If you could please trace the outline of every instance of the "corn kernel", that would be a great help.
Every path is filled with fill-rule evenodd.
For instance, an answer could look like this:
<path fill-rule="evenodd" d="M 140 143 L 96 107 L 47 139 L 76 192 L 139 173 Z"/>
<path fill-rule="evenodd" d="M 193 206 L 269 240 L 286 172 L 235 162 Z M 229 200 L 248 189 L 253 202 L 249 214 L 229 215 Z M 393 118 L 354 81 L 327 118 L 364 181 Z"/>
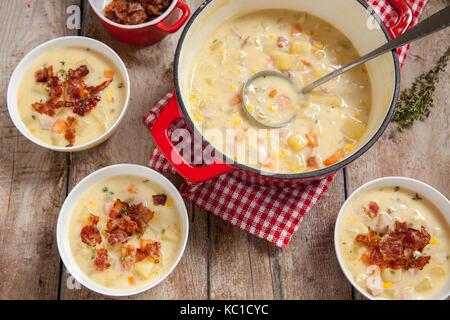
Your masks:
<path fill-rule="evenodd" d="M 318 51 L 318 49 L 314 49 L 313 48 L 312 53 L 317 53 Z"/>
<path fill-rule="evenodd" d="M 114 90 L 112 89 L 109 90 L 109 91 L 112 96 L 114 94 Z"/>
<path fill-rule="evenodd" d="M 157 221 L 158 221 L 157 217 L 155 215 L 154 217 L 153 215 L 152 220 L 156 222 Z"/>
<path fill-rule="evenodd" d="M 352 220 L 353 224 L 354 223 L 356 222 L 358 218 L 356 217 L 355 216 Z"/>
<path fill-rule="evenodd" d="M 195 119 L 198 121 L 201 121 L 202 120 L 202 116 L 201 115 L 197 115 Z"/>
<path fill-rule="evenodd" d="M 232 85 L 229 86 L 229 87 L 231 91 L 234 91 L 232 92 L 236 91 L 236 87 Z"/>
<path fill-rule="evenodd" d="M 241 69 L 237 69 L 237 73 L 241 73 Z"/>
<path fill-rule="evenodd" d="M 32 133 L 36 132 L 36 129 L 34 128 L 30 130 Z"/>
<path fill-rule="evenodd" d="M 275 35 L 274 34 L 270 34 L 269 37 L 270 39 L 274 39 Z"/>
<path fill-rule="evenodd" d="M 236 119 L 235 121 L 234 119 L 234 124 L 237 125 L 238 125 L 243 121 L 240 119 Z"/>
<path fill-rule="evenodd" d="M 311 35 L 311 32 L 307 30 L 303 31 L 306 33 L 304 34 Z"/>
<path fill-rule="evenodd" d="M 225 52 L 221 50 L 219 51 L 218 52 L 219 55 L 223 55 L 224 53 Z"/>
<path fill-rule="evenodd" d="M 385 282 L 384 284 L 384 288 L 388 288 L 392 287 L 392 282 Z"/>
<path fill-rule="evenodd" d="M 314 32 L 313 35 L 316 37 L 320 37 L 320 34 L 318 32 Z"/>
<path fill-rule="evenodd" d="M 105 99 L 108 104 L 112 102 L 111 101 L 109 98 L 107 98 Z"/>
<path fill-rule="evenodd" d="M 288 151 L 286 150 L 282 150 L 281 154 L 284 156 L 288 154 Z"/>
<path fill-rule="evenodd" d="M 174 199 L 170 198 L 166 201 L 166 205 L 165 203 L 166 207 L 170 207 L 173 201 L 173 200 Z"/>
<path fill-rule="evenodd" d="M 281 157 L 281 154 L 277 151 L 275 151 L 273 152 L 275 157 Z"/>
<path fill-rule="evenodd" d="M 97 206 L 97 203 L 96 203 L 92 201 L 87 202 L 91 205 L 96 206 Z"/>
<path fill-rule="evenodd" d="M 231 74 L 234 72 L 232 70 L 228 70 L 228 73 Z"/>
<path fill-rule="evenodd" d="M 247 109 L 251 112 L 253 112 L 254 109 L 249 105 L 248 104 Z"/>
<path fill-rule="evenodd" d="M 356 115 L 355 113 L 355 118 L 358 119 L 362 118 L 361 117 L 361 116 L 358 112 Z"/>
<path fill-rule="evenodd" d="M 320 50 L 321 50 L 325 47 L 321 44 L 315 43 L 313 44 L 314 46 L 315 47 Z"/>
<path fill-rule="evenodd" d="M 298 104 L 294 104 L 290 107 L 294 110 L 295 110 L 299 108 L 299 105 Z"/>
<path fill-rule="evenodd" d="M 260 70 L 259 69 L 255 69 L 251 72 L 256 73 Z"/>
<path fill-rule="evenodd" d="M 350 151 L 354 149 L 354 145 L 352 144 L 347 144 L 345 148 L 346 149 Z"/>
<path fill-rule="evenodd" d="M 270 111 L 276 111 L 277 110 L 275 106 L 273 105 L 272 105 L 269 107 Z"/>
<path fill-rule="evenodd" d="M 190 100 L 193 101 L 193 100 L 197 100 L 197 102 L 200 100 L 198 96 L 191 94 L 190 96 Z"/>
<path fill-rule="evenodd" d="M 270 131 L 269 133 L 268 131 L 266 134 L 267 137 L 270 137 L 271 135 Z"/>
<path fill-rule="evenodd" d="M 431 238 L 433 239 L 430 239 L 429 244 L 437 244 L 438 242 L 439 241 L 435 238 Z"/>

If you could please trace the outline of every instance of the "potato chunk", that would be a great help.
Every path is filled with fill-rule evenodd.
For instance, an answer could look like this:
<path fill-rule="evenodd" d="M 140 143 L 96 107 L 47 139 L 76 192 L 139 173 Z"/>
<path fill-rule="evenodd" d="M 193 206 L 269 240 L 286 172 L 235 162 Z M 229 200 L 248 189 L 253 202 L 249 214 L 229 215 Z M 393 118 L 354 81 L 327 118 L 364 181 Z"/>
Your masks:
<path fill-rule="evenodd" d="M 170 227 L 166 227 L 168 228 L 165 228 L 163 234 L 162 233 L 162 238 L 163 240 L 178 241 L 179 237 L 177 233 Z"/>
<path fill-rule="evenodd" d="M 303 134 L 301 134 L 297 133 L 297 134 L 290 135 L 287 140 L 288 145 L 295 151 L 298 152 L 305 148 L 307 144 L 308 143 Z"/>
<path fill-rule="evenodd" d="M 297 39 L 293 41 L 292 42 L 290 49 L 290 53 L 293 54 L 304 54 L 308 52 L 309 52 L 310 46 L 310 45 L 306 40 L 302 39 Z"/>
<path fill-rule="evenodd" d="M 388 268 L 387 268 L 382 271 L 382 277 L 384 282 L 390 282 L 394 283 L 398 282 L 402 280 L 402 270 L 400 269 L 396 270 Z"/>
<path fill-rule="evenodd" d="M 435 276 L 444 276 L 446 273 L 444 269 L 440 266 L 436 266 L 431 269 L 431 274 Z"/>
<path fill-rule="evenodd" d="M 422 282 L 418 284 L 415 288 L 416 291 L 423 291 L 427 290 L 432 289 L 432 285 L 430 280 L 427 276 Z"/>
<path fill-rule="evenodd" d="M 296 68 L 298 60 L 297 56 L 292 55 L 288 54 L 276 54 L 274 58 L 275 65 L 278 69 L 282 71 L 286 71 L 291 70 Z"/>
<path fill-rule="evenodd" d="M 350 118 L 346 120 L 341 129 L 341 132 L 346 136 L 352 139 L 358 140 L 363 134 L 366 128 L 362 123 L 356 120 Z"/>
<path fill-rule="evenodd" d="M 154 267 L 154 264 L 149 257 L 135 264 L 135 271 L 141 276 L 146 279 L 150 278 L 151 275 Z"/>

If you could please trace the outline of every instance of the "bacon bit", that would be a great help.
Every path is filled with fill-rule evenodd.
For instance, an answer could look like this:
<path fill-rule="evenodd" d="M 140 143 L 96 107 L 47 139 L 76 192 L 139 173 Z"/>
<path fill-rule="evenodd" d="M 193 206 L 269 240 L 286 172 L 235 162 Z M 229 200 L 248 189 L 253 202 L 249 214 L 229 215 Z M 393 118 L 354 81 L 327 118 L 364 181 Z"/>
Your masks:
<path fill-rule="evenodd" d="M 108 253 L 107 249 L 103 248 L 101 248 L 96 250 L 96 257 L 94 261 L 94 266 L 97 271 L 103 271 L 109 268 L 111 265 L 108 260 Z"/>
<path fill-rule="evenodd" d="M 321 167 L 320 166 L 320 164 L 317 156 L 312 156 L 307 159 L 307 163 L 308 167 L 317 168 Z"/>
<path fill-rule="evenodd" d="M 140 249 L 136 249 L 136 262 L 143 261 L 146 257 L 150 256 L 155 264 L 159 263 L 160 261 L 160 250 L 161 246 L 160 242 L 150 240 L 146 240 L 141 238 L 140 241 Z"/>
<path fill-rule="evenodd" d="M 152 197 L 154 206 L 155 205 L 165 205 L 167 198 L 168 197 L 164 194 L 157 194 L 159 195 L 153 195 Z"/>
<path fill-rule="evenodd" d="M 107 230 L 109 233 L 109 243 L 112 244 L 125 241 L 130 236 L 134 234 L 143 234 L 146 226 L 155 213 L 140 203 L 136 205 L 129 206 L 128 204 L 117 199 L 113 205 L 112 209 L 111 209 L 107 223 Z"/>
<path fill-rule="evenodd" d="M 241 103 L 242 101 L 241 95 L 239 94 L 237 94 L 231 98 L 230 103 L 229 101 L 230 106 L 234 106 Z"/>
<path fill-rule="evenodd" d="M 379 210 L 379 206 L 378 206 L 377 202 L 373 201 L 370 201 L 369 204 L 369 208 L 371 212 L 375 214 L 375 216 L 376 216 Z"/>
<path fill-rule="evenodd" d="M 89 225 L 85 225 L 81 230 L 80 234 L 82 242 L 83 242 L 88 245 L 94 247 L 102 242 L 102 238 L 99 231 L 96 226 Z"/>
<path fill-rule="evenodd" d="M 68 116 L 66 122 L 66 128 L 64 136 L 67 141 L 69 142 L 66 146 L 66 147 L 70 147 L 74 145 L 75 139 L 75 131 L 76 120 L 74 117 Z"/>
<path fill-rule="evenodd" d="M 324 165 L 329 166 L 334 164 L 345 158 L 345 154 L 346 156 L 345 150 L 342 150 L 342 149 L 338 151 L 333 155 L 324 161 Z"/>
<path fill-rule="evenodd" d="M 130 193 L 134 194 L 138 194 L 139 193 L 138 189 L 135 185 L 131 184 L 130 184 L 127 191 Z"/>
<path fill-rule="evenodd" d="M 280 48 L 285 48 L 289 45 L 289 41 L 286 37 L 280 36 L 279 38 L 278 36 L 277 43 L 277 47 Z"/>
<path fill-rule="evenodd" d="M 277 90 L 276 89 L 272 90 L 269 94 L 269 97 L 274 98 L 277 93 Z"/>
<path fill-rule="evenodd" d="M 362 207 L 363 210 L 369 217 L 370 218 L 372 219 L 376 217 L 377 214 L 375 214 L 365 206 Z"/>
<path fill-rule="evenodd" d="M 105 70 L 104 73 L 104 77 L 108 79 L 112 79 L 110 80 L 114 79 L 114 73 L 115 75 L 114 71 L 110 70 Z"/>
<path fill-rule="evenodd" d="M 134 246 L 130 245 L 126 245 L 128 246 L 122 246 L 120 249 L 120 261 L 122 265 L 125 270 L 129 270 L 134 265 L 135 259 L 134 255 L 135 251 L 135 250 Z"/>
<path fill-rule="evenodd" d="M 57 119 L 53 124 L 50 130 L 51 132 L 60 134 L 66 129 L 67 125 L 66 126 L 66 121 L 62 119 Z"/>
<path fill-rule="evenodd" d="M 305 134 L 306 137 L 308 141 L 308 146 L 313 146 L 311 147 L 319 146 L 319 142 L 317 136 L 313 135 Z"/>
<path fill-rule="evenodd" d="M 124 231 L 119 229 L 115 229 L 109 233 L 108 242 L 112 245 L 116 244 L 117 243 L 121 243 L 126 241 L 128 237 L 128 234 Z"/>
<path fill-rule="evenodd" d="M 356 242 L 367 247 L 369 250 L 368 258 L 363 256 L 361 260 L 370 265 L 374 264 L 382 268 L 387 268 L 398 269 L 403 268 L 407 270 L 411 268 L 416 268 L 420 270 L 429 262 L 431 256 L 424 256 L 416 257 L 413 253 L 417 251 L 422 252 L 429 242 L 430 236 L 426 229 L 422 226 L 420 231 L 415 229 L 406 227 L 406 222 L 402 222 L 396 221 L 396 225 L 395 230 L 389 232 L 381 236 L 369 228 L 368 234 L 358 234 L 355 239 Z"/>
<path fill-rule="evenodd" d="M 98 221 L 99 221 L 99 217 L 92 214 L 90 214 L 88 218 L 89 223 L 92 225 L 97 225 Z"/>
<path fill-rule="evenodd" d="M 37 70 L 35 73 L 35 81 L 38 82 L 46 82 L 48 78 L 49 74 L 48 73 L 48 69 L 47 67 L 43 67 L 41 70 Z"/>
<path fill-rule="evenodd" d="M 76 70 L 70 69 L 68 70 L 68 74 L 71 79 L 76 79 L 81 78 L 89 74 L 89 71 L 86 65 L 82 65 L 75 69 Z"/>
<path fill-rule="evenodd" d="M 302 29 L 300 25 L 296 24 L 294 24 L 291 29 L 291 36 L 294 37 L 302 33 Z"/>
<path fill-rule="evenodd" d="M 135 280 L 134 277 L 130 276 L 129 278 L 128 276 L 128 281 L 130 285 L 134 285 L 135 284 Z"/>

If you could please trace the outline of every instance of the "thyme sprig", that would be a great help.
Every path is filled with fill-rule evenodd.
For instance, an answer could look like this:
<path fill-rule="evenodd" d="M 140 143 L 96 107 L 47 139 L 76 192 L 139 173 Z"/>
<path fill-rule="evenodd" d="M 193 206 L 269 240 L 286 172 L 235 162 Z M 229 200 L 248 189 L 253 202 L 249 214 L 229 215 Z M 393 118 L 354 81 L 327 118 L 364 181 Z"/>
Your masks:
<path fill-rule="evenodd" d="M 439 58 L 439 62 L 430 70 L 420 75 L 414 82 L 410 88 L 406 89 L 402 92 L 395 111 L 394 113 L 393 120 L 398 123 L 398 129 L 402 132 L 404 128 L 412 125 L 415 120 L 425 120 L 430 115 L 430 108 L 433 107 L 433 96 L 436 86 L 439 81 L 438 77 L 440 72 L 444 71 L 450 56 L 450 46 L 443 56 Z"/>

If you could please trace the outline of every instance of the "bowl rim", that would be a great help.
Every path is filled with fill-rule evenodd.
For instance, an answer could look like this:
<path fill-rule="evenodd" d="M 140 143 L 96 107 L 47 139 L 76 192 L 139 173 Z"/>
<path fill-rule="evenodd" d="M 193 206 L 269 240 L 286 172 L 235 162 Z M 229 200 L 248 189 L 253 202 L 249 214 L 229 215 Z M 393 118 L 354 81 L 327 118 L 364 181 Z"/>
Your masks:
<path fill-rule="evenodd" d="M 95 146 L 107 140 L 118 127 L 120 123 L 123 119 L 128 107 L 130 96 L 130 78 L 126 66 L 120 57 L 111 47 L 100 41 L 88 37 L 80 36 L 63 36 L 48 40 L 38 45 L 32 49 L 19 61 L 10 77 L 7 90 L 7 102 L 8 112 L 12 121 L 19 132 L 32 142 L 44 148 L 56 151 L 67 152 L 81 151 Z M 32 62 L 45 53 L 41 53 L 36 57 L 32 58 L 38 51 L 57 42 L 74 40 L 73 39 L 86 43 L 86 47 L 92 48 L 89 44 L 96 44 L 102 49 L 91 48 L 96 51 L 105 56 L 107 51 L 116 61 L 108 57 L 111 62 L 119 68 L 123 76 L 126 88 L 126 95 L 123 107 L 121 112 L 116 120 L 108 130 L 98 137 L 84 144 L 70 147 L 60 147 L 47 144 L 34 137 L 25 126 L 19 112 L 16 97 L 19 86 L 14 90 L 12 84 L 15 79 L 18 79 L 19 85 L 24 73 Z M 24 69 L 20 74 L 18 70 L 23 68 Z M 12 114 L 17 113 L 17 118 Z M 82 45 L 75 45 L 76 48 Z M 71 46 L 68 43 L 67 47 Z"/>
<path fill-rule="evenodd" d="M 261 176 L 275 179 L 290 180 L 306 180 L 320 178 L 338 171 L 363 155 L 381 137 L 388 125 L 394 113 L 399 94 L 400 86 L 400 67 L 398 55 L 396 50 L 392 50 L 392 55 L 395 79 L 394 80 L 394 88 L 390 106 L 383 121 L 370 139 L 355 152 L 335 164 L 316 170 L 305 172 L 284 174 L 286 173 L 274 173 L 257 169 L 238 162 L 231 158 L 214 147 L 202 134 L 192 120 L 182 98 L 181 89 L 179 82 L 180 76 L 178 70 L 181 63 L 181 54 L 185 40 L 196 19 L 208 5 L 217 0 L 205 0 L 200 6 L 192 15 L 182 32 L 176 49 L 173 68 L 175 88 L 175 93 L 178 105 L 188 126 L 203 143 L 205 147 L 213 151 L 217 158 L 224 159 L 225 163 L 244 171 Z M 364 0 L 353 0 L 361 5 L 366 12 L 377 22 L 387 41 L 393 40 L 387 28 L 376 13 L 370 7 Z"/>
<path fill-rule="evenodd" d="M 148 290 L 156 286 L 168 277 L 176 267 L 183 256 L 187 243 L 189 232 L 189 220 L 187 210 L 184 201 L 176 187 L 165 176 L 158 172 L 145 166 L 125 163 L 126 164 L 117 164 L 104 167 L 91 173 L 82 179 L 69 193 L 61 207 L 58 217 L 56 228 L 56 237 L 58 252 L 62 261 L 68 272 L 72 276 L 81 284 L 92 291 L 108 296 L 129 296 L 138 294 Z M 164 189 L 173 200 L 177 207 L 184 226 L 182 230 L 184 236 L 181 240 L 179 252 L 171 267 L 156 281 L 132 290 L 124 290 L 110 289 L 94 282 L 83 273 L 73 259 L 69 241 L 68 234 L 61 233 L 68 228 L 70 224 L 73 209 L 80 197 L 94 185 L 103 180 L 111 177 L 129 175 L 139 176 L 150 180 Z M 119 170 L 127 171 L 120 173 L 115 173 Z M 68 202 L 74 202 L 71 206 Z"/>
<path fill-rule="evenodd" d="M 334 247 L 336 256 L 341 269 L 347 279 L 362 295 L 371 300 L 380 300 L 370 294 L 357 285 L 353 278 L 345 266 L 338 245 L 338 230 L 343 215 L 348 206 L 353 202 L 354 198 L 367 191 L 377 187 L 377 186 L 392 187 L 400 186 L 408 190 L 418 192 L 435 206 L 448 222 L 450 219 L 450 201 L 439 191 L 433 187 L 419 180 L 407 177 L 399 176 L 388 176 L 371 180 L 365 183 L 352 192 L 344 202 L 337 216 L 334 228 Z M 436 292 L 425 300 L 443 300 L 450 296 L 450 291 L 436 297 L 445 287 L 441 287 L 440 291 Z M 442 206 L 447 207 L 447 210 L 441 210 L 436 203 L 431 201 L 428 197 L 424 195 L 424 191 L 437 198 Z M 448 277 L 446 283 L 450 285 L 450 277 Z"/>
<path fill-rule="evenodd" d="M 104 22 L 118 28 L 129 30 L 134 30 L 143 28 L 154 25 L 162 21 L 167 17 L 168 17 L 175 7 L 178 2 L 178 0 L 172 0 L 172 1 L 169 7 L 165 10 L 163 14 L 152 20 L 147 22 L 135 25 L 125 25 L 117 23 L 109 19 L 104 16 L 103 12 L 99 11 L 97 7 L 94 5 L 93 0 L 89 0 L 89 5 L 96 15 L 98 17 Z M 109 0 L 108 3 L 110 2 Z"/>

